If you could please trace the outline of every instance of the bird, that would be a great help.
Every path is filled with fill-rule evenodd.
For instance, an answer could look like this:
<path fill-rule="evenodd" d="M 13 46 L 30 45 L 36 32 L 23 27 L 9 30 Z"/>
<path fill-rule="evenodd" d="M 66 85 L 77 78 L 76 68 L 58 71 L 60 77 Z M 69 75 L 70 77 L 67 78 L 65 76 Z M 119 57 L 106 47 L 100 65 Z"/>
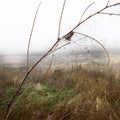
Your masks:
<path fill-rule="evenodd" d="M 65 40 L 71 41 L 71 39 L 74 34 L 74 32 L 72 30 L 71 32 L 64 36 Z"/>

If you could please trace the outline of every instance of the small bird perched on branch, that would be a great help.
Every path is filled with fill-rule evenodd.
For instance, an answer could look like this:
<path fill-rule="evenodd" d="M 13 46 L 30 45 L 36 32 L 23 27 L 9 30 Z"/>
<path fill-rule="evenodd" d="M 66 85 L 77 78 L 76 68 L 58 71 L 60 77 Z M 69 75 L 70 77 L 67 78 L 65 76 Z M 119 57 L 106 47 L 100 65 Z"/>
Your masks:
<path fill-rule="evenodd" d="M 65 39 L 69 41 L 70 41 L 72 37 L 74 34 L 74 32 L 72 31 L 63 37 L 65 38 Z"/>

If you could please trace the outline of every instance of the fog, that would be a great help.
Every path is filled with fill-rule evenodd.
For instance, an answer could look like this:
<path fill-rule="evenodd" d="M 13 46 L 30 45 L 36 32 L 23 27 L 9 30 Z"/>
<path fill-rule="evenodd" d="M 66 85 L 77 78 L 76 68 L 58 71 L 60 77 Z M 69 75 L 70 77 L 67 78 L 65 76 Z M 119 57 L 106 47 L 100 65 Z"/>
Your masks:
<path fill-rule="evenodd" d="M 33 1 L 35 0 L 22 0 L 18 1 L 14 0 L 3 0 L 5 1 L 0 1 L 0 55 L 15 55 L 26 54 L 28 40 L 34 17 L 35 12 L 39 2 L 39 0 Z M 30 51 L 31 53 L 44 51 L 51 47 L 54 42 L 56 41 L 57 37 L 59 19 L 62 6 L 63 2 L 63 0 L 59 1 L 53 0 L 43 0 L 42 2 L 41 0 L 41 5 L 39 11 L 36 21 L 31 42 Z M 97 15 L 80 26 L 77 30 L 78 31 L 89 35 L 95 38 L 101 42 L 109 51 L 114 49 L 118 51 L 120 51 L 120 46 L 119 48 L 120 40 L 120 33 L 119 35 L 120 27 L 120 17 L 118 16 Z M 82 0 L 84 1 L 76 0 L 68 0 L 66 4 L 63 16 L 61 27 L 61 36 L 63 35 L 73 28 L 78 22 L 83 12 L 88 5 L 94 1 L 95 3 L 86 13 L 83 19 L 85 18 L 96 11 L 102 8 L 106 5 L 107 1 L 107 0 L 102 1 L 98 0 Z M 117 13 L 120 14 L 120 10 L 118 6 L 113 8 L 106 11 Z M 120 2 L 120 0 L 110 0 L 110 4 L 118 2 Z"/>

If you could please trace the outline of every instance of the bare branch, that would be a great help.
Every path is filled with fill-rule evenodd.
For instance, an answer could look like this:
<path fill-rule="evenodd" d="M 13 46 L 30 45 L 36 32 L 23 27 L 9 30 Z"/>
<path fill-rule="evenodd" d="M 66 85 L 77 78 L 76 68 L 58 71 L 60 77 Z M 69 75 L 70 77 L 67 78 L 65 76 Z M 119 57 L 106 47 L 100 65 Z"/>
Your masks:
<path fill-rule="evenodd" d="M 48 68 L 45 74 L 43 75 L 46 76 L 51 68 L 54 58 L 54 54 L 55 55 L 53 52 L 52 56 L 49 67 Z"/>
<path fill-rule="evenodd" d="M 114 7 L 120 5 L 120 1 L 119 3 L 116 3 L 105 7 L 96 12 L 89 16 L 79 23 L 71 30 L 65 35 L 60 38 L 60 39 L 65 38 L 63 37 L 69 34 L 69 33 L 73 31 L 77 28 L 82 24 L 84 23 L 91 18 L 97 15 L 101 12 L 109 8 Z"/>
<path fill-rule="evenodd" d="M 107 6 L 104 8 L 103 9 L 114 7 L 120 5 L 120 2 Z"/>
<path fill-rule="evenodd" d="M 57 40 L 47 52 L 30 68 L 30 71 L 28 68 L 28 70 L 19 87 L 15 94 L 12 98 L 9 104 L 8 105 L 7 110 L 5 116 L 4 115 L 5 120 L 7 120 L 9 115 L 11 111 L 13 106 L 14 106 L 14 103 L 17 98 L 18 97 L 23 85 L 24 85 L 25 82 L 29 75 L 38 64 L 51 52 L 60 41 L 59 37 Z M 28 55 L 27 53 L 28 56 L 26 57 L 29 58 L 29 51 L 29 47 L 32 35 L 35 22 L 37 14 L 37 12 L 36 12 L 34 20 L 33 25 L 31 32 L 29 41 L 28 46 Z M 59 31 L 58 35 L 60 32 L 61 22 L 63 13 L 66 0 L 65 0 L 63 6 L 60 19 L 59 26 L 59 30 L 57 31 Z M 40 3 L 37 10 L 38 12 L 39 9 Z M 29 59 L 28 60 L 29 63 Z"/>
<path fill-rule="evenodd" d="M 81 22 L 83 17 L 86 12 L 95 2 L 92 3 L 88 6 L 86 8 L 81 16 L 79 23 Z"/>
<path fill-rule="evenodd" d="M 120 16 L 120 14 L 113 13 L 109 13 L 101 12 L 99 14 L 109 15 L 112 16 Z"/>
<path fill-rule="evenodd" d="M 53 53 L 66 46 L 71 43 L 69 42 L 59 47 L 54 50 L 53 50 L 47 55 L 51 55 L 49 54 Z"/>
<path fill-rule="evenodd" d="M 30 71 L 29 69 L 22 81 L 18 89 L 12 99 L 8 105 L 7 110 L 5 117 L 5 120 L 7 120 L 9 113 L 9 112 L 11 108 L 14 103 L 15 99 L 17 99 L 18 96 L 22 88 L 22 87 L 29 75 L 38 64 L 51 52 L 49 51 L 52 51 L 54 47 L 58 44 L 59 40 L 59 38 L 50 49 L 37 61 L 30 69 Z"/>
<path fill-rule="evenodd" d="M 32 25 L 32 26 L 29 38 L 27 52 L 27 71 L 28 73 L 29 65 L 29 54 L 30 44 L 33 32 L 36 20 L 37 15 L 41 4 L 41 0 L 37 8 L 34 18 Z"/>
<path fill-rule="evenodd" d="M 47 56 L 49 55 L 52 54 L 52 57 L 50 62 L 50 64 L 46 72 L 45 72 L 44 76 L 46 76 L 51 68 L 54 59 L 54 55 L 55 55 L 54 52 L 51 52 Z M 58 44 L 55 46 L 55 50 L 58 45 Z M 53 53 L 53 54 L 52 53 Z"/>
<path fill-rule="evenodd" d="M 64 1 L 61 13 L 59 22 L 58 31 L 58 38 L 60 38 L 60 32 L 62 19 L 65 6 L 66 2 L 66 0 L 64 0 Z"/>
<path fill-rule="evenodd" d="M 88 35 L 82 33 L 76 32 L 74 33 L 79 34 L 86 37 L 91 39 L 98 43 L 104 50 L 107 56 L 108 60 L 107 64 L 106 69 L 108 69 L 110 62 L 110 57 L 108 52 L 104 46 L 105 45 L 102 45 L 99 41 L 92 37 Z"/>

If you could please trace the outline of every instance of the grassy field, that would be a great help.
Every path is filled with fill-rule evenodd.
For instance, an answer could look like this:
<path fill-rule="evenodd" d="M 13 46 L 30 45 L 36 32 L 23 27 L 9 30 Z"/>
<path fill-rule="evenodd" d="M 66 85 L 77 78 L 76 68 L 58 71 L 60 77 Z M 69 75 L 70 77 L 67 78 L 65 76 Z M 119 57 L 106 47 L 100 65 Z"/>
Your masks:
<path fill-rule="evenodd" d="M 107 71 L 102 71 L 98 69 L 87 69 L 81 66 L 73 66 L 70 70 L 64 69 L 57 69 L 50 72 L 46 75 L 42 75 L 40 69 L 35 69 L 29 77 L 23 87 L 20 95 L 15 103 L 14 107 L 9 115 L 8 120 L 119 120 L 120 118 L 120 63 L 114 63 Z M 3 120 L 6 111 L 7 105 L 16 91 L 21 81 L 24 76 L 26 71 L 24 67 L 18 68 L 14 68 L 0 67 L 0 120 Z"/>

